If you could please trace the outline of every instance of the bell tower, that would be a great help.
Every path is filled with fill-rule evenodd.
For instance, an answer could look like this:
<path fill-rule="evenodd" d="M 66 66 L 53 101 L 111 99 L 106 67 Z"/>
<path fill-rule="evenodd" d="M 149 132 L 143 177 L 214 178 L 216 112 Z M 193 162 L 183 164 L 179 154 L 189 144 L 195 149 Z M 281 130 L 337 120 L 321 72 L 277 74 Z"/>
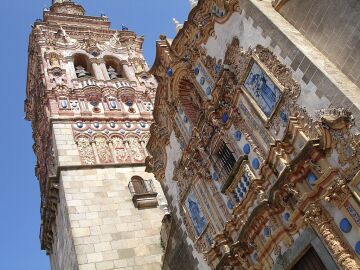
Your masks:
<path fill-rule="evenodd" d="M 166 206 L 160 185 L 154 182 L 152 174 L 145 173 L 144 163 L 147 156 L 146 146 L 152 121 L 153 102 L 157 85 L 154 77 L 149 74 L 142 50 L 143 38 L 124 27 L 120 30 L 112 30 L 105 14 L 99 17 L 87 16 L 83 7 L 71 1 L 53 0 L 51 8 L 44 11 L 43 18 L 34 23 L 29 40 L 27 84 L 25 106 L 26 119 L 32 122 L 34 143 L 33 147 L 37 160 L 35 170 L 41 192 L 41 226 L 40 233 L 41 247 L 49 254 L 52 270 L 151 269 L 160 269 L 162 249 L 160 243 L 160 227 Z"/>

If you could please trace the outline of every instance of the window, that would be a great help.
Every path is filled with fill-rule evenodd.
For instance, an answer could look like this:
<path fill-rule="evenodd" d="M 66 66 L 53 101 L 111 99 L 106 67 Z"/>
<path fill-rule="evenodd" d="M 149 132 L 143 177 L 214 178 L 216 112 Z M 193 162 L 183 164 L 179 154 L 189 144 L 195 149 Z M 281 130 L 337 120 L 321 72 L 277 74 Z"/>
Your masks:
<path fill-rule="evenodd" d="M 142 177 L 138 176 L 133 176 L 130 181 L 128 187 L 131 194 L 134 205 L 138 208 L 146 208 L 155 207 L 158 205 L 157 198 L 157 193 L 155 189 L 155 187 L 152 180 L 144 180 Z"/>
<path fill-rule="evenodd" d="M 131 184 L 133 188 L 133 192 L 136 194 L 143 194 L 148 193 L 148 190 L 146 185 L 144 180 L 140 177 L 133 177 L 130 183 L 132 183 Z M 151 187 L 149 190 L 150 191 L 151 191 Z"/>
<path fill-rule="evenodd" d="M 224 174 L 229 175 L 231 172 L 236 162 L 236 160 L 232 152 L 228 147 L 225 142 L 222 142 L 217 153 L 218 162 L 219 166 L 220 164 L 221 170 L 220 174 Z"/>

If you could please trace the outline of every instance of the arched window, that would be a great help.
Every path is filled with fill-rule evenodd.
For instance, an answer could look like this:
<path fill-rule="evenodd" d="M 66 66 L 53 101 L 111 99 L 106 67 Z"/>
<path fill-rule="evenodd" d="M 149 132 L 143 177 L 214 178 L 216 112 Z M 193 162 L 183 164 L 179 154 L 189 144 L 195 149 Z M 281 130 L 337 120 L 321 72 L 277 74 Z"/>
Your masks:
<path fill-rule="evenodd" d="M 133 202 L 136 208 L 142 208 L 155 207 L 158 205 L 157 198 L 157 194 L 152 180 L 144 180 L 142 177 L 138 176 L 133 176 L 128 186 L 129 189 L 131 193 Z"/>
<path fill-rule="evenodd" d="M 132 186 L 135 194 L 144 194 L 148 193 L 147 188 L 145 184 L 145 182 L 143 178 L 139 176 L 133 176 L 131 179 Z"/>
<path fill-rule="evenodd" d="M 122 67 L 119 60 L 113 57 L 107 56 L 105 56 L 104 59 L 107 71 L 110 79 L 113 80 L 121 78 L 124 78 L 124 73 Z"/>
<path fill-rule="evenodd" d="M 201 102 L 202 102 L 201 98 L 197 92 L 197 90 L 194 85 L 188 78 L 184 77 L 179 81 L 178 88 L 178 90 L 179 100 L 187 118 L 189 119 L 193 126 L 196 126 L 199 119 Z"/>
<path fill-rule="evenodd" d="M 75 54 L 73 57 L 73 61 L 76 74 L 77 78 L 81 78 L 86 77 L 93 76 L 91 66 L 89 59 L 86 55 L 82 54 Z"/>

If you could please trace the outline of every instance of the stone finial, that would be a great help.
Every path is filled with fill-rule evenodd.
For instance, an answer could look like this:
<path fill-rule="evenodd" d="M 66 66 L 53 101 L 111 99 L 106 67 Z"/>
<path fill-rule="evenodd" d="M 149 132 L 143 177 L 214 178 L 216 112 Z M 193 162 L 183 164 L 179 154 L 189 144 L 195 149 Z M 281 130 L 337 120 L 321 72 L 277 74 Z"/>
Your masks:
<path fill-rule="evenodd" d="M 57 3 L 72 2 L 72 0 L 52 0 L 52 5 L 53 5 Z"/>
<path fill-rule="evenodd" d="M 198 0 L 189 0 L 189 2 L 192 10 L 198 3 Z"/>
<path fill-rule="evenodd" d="M 180 22 L 174 18 L 173 17 L 173 21 L 175 25 L 176 29 L 176 33 L 178 33 L 181 28 L 182 30 L 183 24 L 180 24 Z"/>

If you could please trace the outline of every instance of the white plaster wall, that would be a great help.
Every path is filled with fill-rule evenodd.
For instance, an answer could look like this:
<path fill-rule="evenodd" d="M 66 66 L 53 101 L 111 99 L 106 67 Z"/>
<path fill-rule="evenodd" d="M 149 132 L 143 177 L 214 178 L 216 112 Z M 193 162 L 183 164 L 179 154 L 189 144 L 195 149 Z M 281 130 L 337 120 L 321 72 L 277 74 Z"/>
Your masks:
<path fill-rule="evenodd" d="M 176 214 L 178 219 L 183 219 L 180 215 L 179 207 L 178 190 L 177 182 L 173 181 L 173 174 L 175 163 L 179 161 L 182 155 L 182 151 L 180 148 L 180 144 L 177 139 L 173 131 L 170 136 L 170 144 L 166 147 L 167 159 L 165 178 L 165 185 L 168 189 L 168 196 L 171 196 L 173 199 L 171 203 L 172 209 L 177 209 Z M 193 251 L 192 255 L 199 261 L 198 270 L 208 270 L 210 269 L 204 260 L 202 255 L 198 252 L 196 250 L 191 239 L 187 237 L 186 242 L 193 247 Z M 186 233 L 186 228 L 183 223 L 180 228 Z"/>
<path fill-rule="evenodd" d="M 291 69 L 291 61 L 287 56 L 284 60 L 280 54 L 281 50 L 278 46 L 271 48 L 270 45 L 272 40 L 270 36 L 264 35 L 261 26 L 253 27 L 253 20 L 250 16 L 247 20 L 245 11 L 240 12 L 235 12 L 225 24 L 215 24 L 215 37 L 210 37 L 205 47 L 209 55 L 218 59 L 224 60 L 227 46 L 230 45 L 234 37 L 238 38 L 240 42 L 240 46 L 246 50 L 250 48 L 254 48 L 259 44 L 265 47 L 270 47 L 272 50 L 281 62 Z M 298 100 L 298 104 L 307 108 L 308 112 L 312 115 L 314 115 L 315 111 L 320 109 L 327 108 L 332 104 L 326 97 L 320 97 L 316 95 L 316 86 L 311 81 L 306 85 L 301 79 L 304 74 L 300 69 L 298 69 L 293 71 L 293 77 L 301 86 L 301 94 Z"/>

